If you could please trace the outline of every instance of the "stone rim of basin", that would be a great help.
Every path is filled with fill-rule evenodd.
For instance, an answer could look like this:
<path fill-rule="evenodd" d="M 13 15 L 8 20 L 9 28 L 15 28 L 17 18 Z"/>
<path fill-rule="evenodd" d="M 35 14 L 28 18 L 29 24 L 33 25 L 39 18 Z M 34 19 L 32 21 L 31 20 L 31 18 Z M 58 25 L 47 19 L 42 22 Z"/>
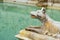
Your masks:
<path fill-rule="evenodd" d="M 32 40 L 30 38 L 21 36 L 22 35 L 18 34 L 14 36 L 16 37 L 23 40 Z"/>
<path fill-rule="evenodd" d="M 60 40 L 55 38 L 54 38 L 50 36 L 38 34 L 37 33 L 24 30 L 21 30 L 19 34 L 18 34 L 14 36 L 20 39 L 27 40 L 41 40 L 39 39 L 44 40 L 51 40 L 49 39 L 54 40 Z M 24 31 L 25 31 L 25 32 L 24 33 Z M 24 34 L 21 34 L 22 33 Z M 32 39 L 32 37 L 33 37 L 33 38 Z"/>

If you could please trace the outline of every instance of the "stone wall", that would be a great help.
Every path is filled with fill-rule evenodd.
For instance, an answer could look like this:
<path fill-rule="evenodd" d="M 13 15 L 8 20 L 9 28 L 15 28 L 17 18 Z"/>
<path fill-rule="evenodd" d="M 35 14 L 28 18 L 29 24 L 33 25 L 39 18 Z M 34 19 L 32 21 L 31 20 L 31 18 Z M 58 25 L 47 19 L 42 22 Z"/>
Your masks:
<path fill-rule="evenodd" d="M 60 3 L 60 0 L 47 0 L 50 2 L 56 3 Z"/>
<path fill-rule="evenodd" d="M 4 2 L 13 2 L 15 0 L 4 0 Z"/>

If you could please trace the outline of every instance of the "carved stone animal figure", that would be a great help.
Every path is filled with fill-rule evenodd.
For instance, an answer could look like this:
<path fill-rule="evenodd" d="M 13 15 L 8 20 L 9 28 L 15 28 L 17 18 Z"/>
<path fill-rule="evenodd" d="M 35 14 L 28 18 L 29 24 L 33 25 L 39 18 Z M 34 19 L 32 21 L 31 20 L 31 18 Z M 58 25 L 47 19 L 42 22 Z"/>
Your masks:
<path fill-rule="evenodd" d="M 22 30 L 20 32 L 18 35 L 16 35 L 16 37 L 22 39 L 22 40 L 60 40 L 59 38 L 60 36 L 59 36 L 60 34 L 57 34 L 58 33 L 60 32 L 60 23 L 51 19 L 50 17 L 46 14 L 45 8 L 42 8 L 41 10 L 33 11 L 31 12 L 31 15 L 33 18 L 39 19 L 42 22 L 42 27 L 31 27 L 31 29 L 30 28 L 27 28 L 28 29 Z M 44 30 L 45 32 L 48 32 L 52 34 L 56 34 L 54 36 L 56 35 L 56 38 L 55 37 L 49 36 L 48 35 L 38 34 L 38 33 L 41 33 L 41 32 L 44 33 Z M 28 30 L 30 30 L 29 32 Z M 37 33 L 37 32 L 39 32 Z M 34 31 L 34 32 L 33 32 Z"/>
<path fill-rule="evenodd" d="M 45 33 L 43 32 L 44 34 L 46 33 L 49 32 L 48 35 L 51 35 L 52 34 L 54 37 L 55 35 L 60 33 L 60 22 L 55 21 L 55 20 L 51 19 L 46 13 L 46 11 L 45 8 L 42 8 L 41 10 L 33 11 L 31 13 L 32 18 L 36 18 L 36 19 L 39 19 L 42 22 L 42 25 L 43 27 L 41 28 L 40 26 L 37 30 L 37 27 L 29 27 L 29 28 L 26 28 L 27 30 L 34 31 L 40 33 L 41 30 L 42 28 L 42 31 L 44 31 L 45 30 Z M 39 29 L 40 28 L 40 29 Z M 40 31 L 39 31 L 40 30 Z M 53 34 L 54 34 L 54 35 Z"/>
<path fill-rule="evenodd" d="M 32 18 L 40 19 L 39 20 L 43 23 L 41 24 L 45 27 L 43 27 L 44 29 L 49 31 L 51 33 L 56 34 L 54 33 L 59 33 L 60 31 L 60 22 L 58 22 L 50 18 L 46 13 L 46 12 L 45 8 L 40 9 L 42 10 L 32 11 L 31 14 Z"/>

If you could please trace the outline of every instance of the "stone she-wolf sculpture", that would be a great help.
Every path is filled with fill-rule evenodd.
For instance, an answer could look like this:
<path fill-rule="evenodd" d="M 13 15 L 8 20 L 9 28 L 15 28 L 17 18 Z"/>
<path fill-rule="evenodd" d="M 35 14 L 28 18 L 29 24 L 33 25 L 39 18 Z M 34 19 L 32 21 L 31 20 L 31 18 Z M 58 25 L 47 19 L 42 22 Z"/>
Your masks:
<path fill-rule="evenodd" d="M 33 11 L 31 12 L 31 16 L 34 18 L 39 19 L 42 23 L 42 27 L 32 27 L 26 28 L 26 29 L 22 31 L 23 30 L 20 31 L 19 38 L 20 38 L 24 40 L 60 40 L 60 22 L 55 21 L 49 17 L 46 13 L 46 12 L 45 8 L 40 9 L 42 10 Z M 15 36 L 18 37 L 18 35 Z M 46 36 L 46 34 L 47 34 L 47 35 Z M 49 35 L 49 36 L 48 37 L 48 35 Z M 50 35 L 51 35 L 51 36 L 50 37 Z"/>

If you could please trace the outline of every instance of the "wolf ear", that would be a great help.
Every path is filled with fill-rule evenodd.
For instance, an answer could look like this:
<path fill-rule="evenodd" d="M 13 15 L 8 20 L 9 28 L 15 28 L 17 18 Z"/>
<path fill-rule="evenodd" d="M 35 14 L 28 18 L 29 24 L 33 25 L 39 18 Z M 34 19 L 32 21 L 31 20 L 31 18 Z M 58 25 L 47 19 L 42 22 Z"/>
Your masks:
<path fill-rule="evenodd" d="M 42 9 L 41 9 L 44 14 L 46 11 L 46 10 L 43 6 Z"/>

